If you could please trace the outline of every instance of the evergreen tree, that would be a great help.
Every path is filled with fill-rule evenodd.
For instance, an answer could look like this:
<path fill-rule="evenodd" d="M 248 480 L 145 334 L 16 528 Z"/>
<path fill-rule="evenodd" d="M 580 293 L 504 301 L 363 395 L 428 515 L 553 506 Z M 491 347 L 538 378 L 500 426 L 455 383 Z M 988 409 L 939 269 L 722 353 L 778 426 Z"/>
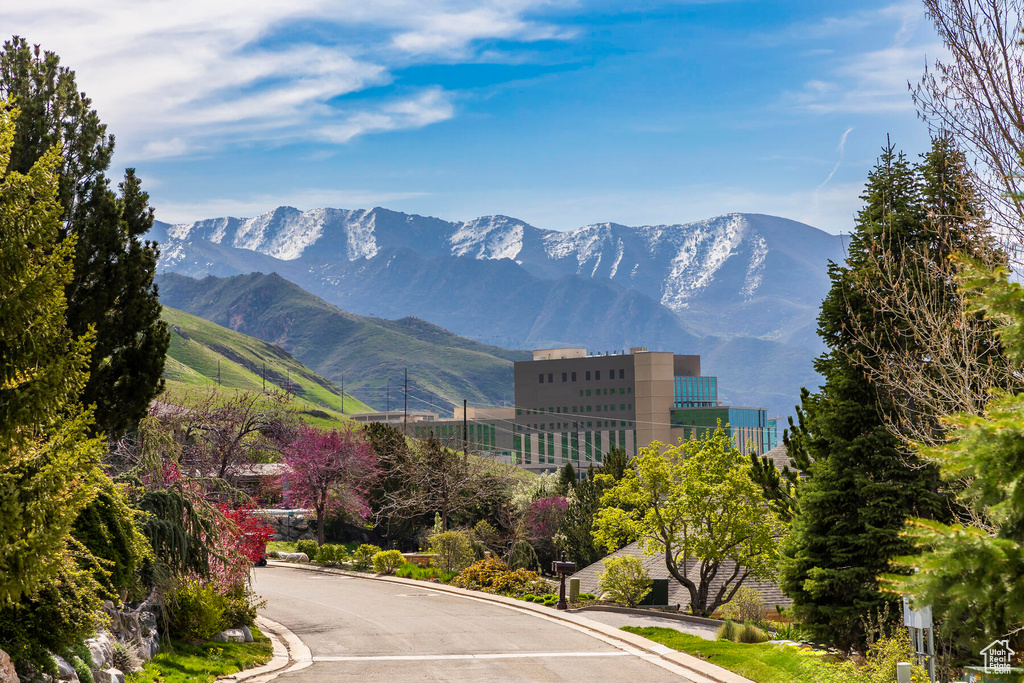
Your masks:
<path fill-rule="evenodd" d="M 86 437 L 91 424 L 90 414 L 76 402 L 88 376 L 86 370 L 92 342 L 89 335 L 76 337 L 69 331 L 65 318 L 65 287 L 72 277 L 74 238 L 61 238 L 56 173 L 60 160 L 58 149 L 46 153 L 24 174 L 9 169 L 17 112 L 0 103 L 0 214 L 0 606 L 11 606 L 55 576 L 60 565 L 70 562 L 65 548 L 69 530 L 80 509 L 95 495 L 101 444 Z"/>
<path fill-rule="evenodd" d="M 560 470 L 558 482 L 555 489 L 557 494 L 561 496 L 567 496 L 575 485 L 577 479 L 575 470 L 570 462 L 566 462 L 562 469 Z"/>
<path fill-rule="evenodd" d="M 889 144 L 869 177 L 845 265 L 830 264 L 831 289 L 822 305 L 818 332 L 830 350 L 816 360 L 815 368 L 826 380 L 818 395 L 805 395 L 802 405 L 803 420 L 793 439 L 810 476 L 799 488 L 798 506 L 781 571 L 781 584 L 812 636 L 846 648 L 864 645 L 860 617 L 892 598 L 879 591 L 878 576 L 887 569 L 892 558 L 908 553 L 909 544 L 899 533 L 908 516 L 933 518 L 946 514 L 935 468 L 902 451 L 899 440 L 887 429 L 882 417 L 887 406 L 859 364 L 866 356 L 853 331 L 870 328 L 879 340 L 895 347 L 901 343 L 900 319 L 874 305 L 867 292 L 877 285 L 871 252 L 878 243 L 888 244 L 887 258 L 912 259 L 915 245 L 930 239 L 918 172 Z"/>
<path fill-rule="evenodd" d="M 106 175 L 115 143 L 91 106 L 91 101 L 78 91 L 73 71 L 61 66 L 57 55 L 31 48 L 24 39 L 14 37 L 0 53 L 0 97 L 14 100 L 22 113 L 11 153 L 10 169 L 25 173 L 50 149 L 58 144 L 63 153 L 57 167 L 63 236 L 74 236 L 74 274 L 65 285 L 68 324 L 74 336 L 83 336 L 91 327 L 95 333 L 87 383 L 81 396 L 85 403 L 95 405 L 95 427 L 113 438 L 134 427 L 146 413 L 149 404 L 162 388 L 162 373 L 170 336 L 160 317 L 161 310 L 153 280 L 158 254 L 156 244 L 139 239 L 152 227 L 153 213 L 133 169 L 128 169 L 117 193 L 112 190 Z"/>

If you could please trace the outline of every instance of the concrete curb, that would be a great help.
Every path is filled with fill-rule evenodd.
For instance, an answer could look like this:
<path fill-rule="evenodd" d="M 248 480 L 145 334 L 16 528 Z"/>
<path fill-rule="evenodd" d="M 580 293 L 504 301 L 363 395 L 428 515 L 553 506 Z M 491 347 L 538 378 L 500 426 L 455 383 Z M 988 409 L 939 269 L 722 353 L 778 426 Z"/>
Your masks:
<path fill-rule="evenodd" d="M 651 616 L 708 626 L 719 627 L 724 623 L 723 621 L 684 613 L 635 608 L 622 607 L 609 605 L 594 605 L 570 611 L 577 613 L 584 613 L 590 611 L 600 611 L 642 616 Z"/>
<path fill-rule="evenodd" d="M 259 667 L 245 670 L 216 679 L 229 683 L 244 681 L 251 683 L 265 683 L 271 681 L 287 671 L 297 671 L 312 665 L 312 658 L 310 650 L 299 638 L 286 627 L 259 614 L 255 620 L 258 627 L 271 640 L 273 655 L 270 662 Z"/>
<path fill-rule="evenodd" d="M 689 676 L 696 676 L 697 683 L 754 683 L 746 678 L 688 654 L 676 651 L 643 637 L 588 619 L 580 613 L 570 613 L 507 597 L 426 581 L 388 576 L 384 576 L 305 564 L 299 564 L 269 560 L 268 566 L 280 568 L 290 568 L 393 583 L 430 589 L 470 599 L 499 604 L 507 608 L 532 613 L 543 618 L 570 623 L 577 627 L 597 633 L 605 637 L 625 644 L 684 669 Z"/>

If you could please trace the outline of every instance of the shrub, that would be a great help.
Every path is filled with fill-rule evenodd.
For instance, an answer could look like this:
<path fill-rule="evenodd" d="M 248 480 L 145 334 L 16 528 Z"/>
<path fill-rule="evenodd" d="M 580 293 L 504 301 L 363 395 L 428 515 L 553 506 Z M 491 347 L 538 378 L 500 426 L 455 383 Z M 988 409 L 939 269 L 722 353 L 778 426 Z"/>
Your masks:
<path fill-rule="evenodd" d="M 142 664 L 136 648 L 133 646 L 116 640 L 112 645 L 111 665 L 126 674 L 129 674 L 141 668 Z"/>
<path fill-rule="evenodd" d="M 225 614 L 227 606 L 227 600 L 210 588 L 204 586 L 194 580 L 187 580 L 178 585 L 173 594 L 168 611 L 169 636 L 193 644 L 203 643 L 221 630 L 229 626 L 225 621 Z"/>
<path fill-rule="evenodd" d="M 807 638 L 800 628 L 798 624 L 794 623 L 784 623 L 782 624 L 773 624 L 775 638 L 781 640 L 803 641 Z"/>
<path fill-rule="evenodd" d="M 767 608 L 757 592 L 742 585 L 736 592 L 733 597 L 722 609 L 723 616 L 742 623 L 749 622 L 761 628 L 767 626 Z"/>
<path fill-rule="evenodd" d="M 540 560 L 535 549 L 530 543 L 521 539 L 516 541 L 508 555 L 508 563 L 511 568 L 516 569 L 521 568 L 536 571 L 540 571 Z"/>
<path fill-rule="evenodd" d="M 896 680 L 896 663 L 901 662 L 915 662 L 908 634 L 904 629 L 892 635 L 880 638 L 870 646 L 866 654 L 867 664 L 861 668 L 860 673 L 865 683 L 887 683 Z M 929 680 L 927 675 L 921 667 L 914 665 L 911 672 L 913 683 L 925 683 Z"/>
<path fill-rule="evenodd" d="M 74 656 L 69 663 L 71 664 L 79 678 L 79 683 L 94 683 L 94 678 L 92 675 L 91 666 L 80 657 Z"/>
<path fill-rule="evenodd" d="M 737 637 L 737 629 L 735 624 L 731 619 L 727 618 L 718 630 L 716 634 L 716 639 L 721 640 L 735 641 Z"/>
<path fill-rule="evenodd" d="M 472 542 L 466 533 L 458 531 L 449 531 L 432 535 L 429 540 L 431 549 L 437 556 L 434 561 L 439 568 L 445 571 L 455 572 L 460 571 L 469 566 L 474 560 L 475 556 Z"/>
<path fill-rule="evenodd" d="M 606 570 L 599 575 L 599 585 L 601 590 L 607 593 L 615 601 L 634 608 L 649 592 L 653 583 L 639 558 L 631 556 L 622 556 L 609 558 L 603 561 Z"/>
<path fill-rule="evenodd" d="M 319 550 L 319 546 L 316 540 L 310 539 L 304 539 L 296 542 L 296 553 L 304 553 L 312 560 L 317 557 Z"/>
<path fill-rule="evenodd" d="M 315 559 L 317 564 L 324 566 L 335 566 L 347 557 L 347 553 L 343 545 L 332 544 L 326 544 L 320 546 Z"/>
<path fill-rule="evenodd" d="M 383 549 L 375 545 L 369 544 L 360 544 L 352 555 L 352 562 L 353 568 L 360 571 L 364 571 L 370 569 L 373 565 L 373 557 Z"/>
<path fill-rule="evenodd" d="M 243 585 L 235 585 L 224 596 L 225 603 L 224 614 L 224 621 L 227 627 L 233 627 L 250 626 L 254 624 L 258 607 L 266 603 L 264 601 L 256 602 L 254 594 Z"/>
<path fill-rule="evenodd" d="M 397 572 L 397 576 L 405 578 L 410 578 L 418 580 L 429 580 L 436 579 L 444 583 L 450 582 L 457 574 L 454 572 L 445 572 L 436 567 L 422 567 L 406 561 Z"/>
<path fill-rule="evenodd" d="M 388 550 L 375 553 L 372 559 L 374 571 L 380 574 L 386 574 L 388 575 L 395 574 L 398 569 L 402 567 L 405 561 L 400 550 Z"/>
<path fill-rule="evenodd" d="M 501 560 L 492 557 L 477 562 L 463 570 L 451 583 L 462 588 L 479 590 L 518 598 L 530 594 L 549 594 L 552 586 L 533 572 L 523 569 L 512 571 Z"/>
<path fill-rule="evenodd" d="M 745 622 L 736 635 L 736 642 L 743 643 L 763 643 L 770 639 L 768 635 L 761 629 L 749 622 Z"/>

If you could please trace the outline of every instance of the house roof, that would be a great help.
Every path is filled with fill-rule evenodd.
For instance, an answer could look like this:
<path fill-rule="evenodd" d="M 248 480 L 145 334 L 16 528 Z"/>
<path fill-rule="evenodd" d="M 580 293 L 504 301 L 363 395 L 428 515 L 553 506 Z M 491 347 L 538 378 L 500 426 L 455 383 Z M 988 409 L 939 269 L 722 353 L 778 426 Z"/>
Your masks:
<path fill-rule="evenodd" d="M 638 557 L 652 579 L 668 578 L 669 605 L 679 604 L 681 610 L 687 608 L 690 602 L 689 591 L 671 575 L 665 565 L 664 554 L 644 555 L 637 541 L 607 556 L 612 558 L 627 555 Z M 784 595 L 776 583 L 767 581 L 755 581 L 748 578 L 742 584 L 759 594 L 767 609 L 772 610 L 776 605 L 788 607 L 793 601 Z M 571 578 L 580 578 L 580 592 L 598 594 L 599 576 L 604 570 L 603 560 L 592 564 L 576 572 Z M 734 562 L 725 559 L 720 567 L 718 574 L 711 584 L 711 595 L 720 588 L 726 578 L 731 575 L 736 566 Z M 686 576 L 699 583 L 699 560 L 690 560 L 687 564 Z"/>

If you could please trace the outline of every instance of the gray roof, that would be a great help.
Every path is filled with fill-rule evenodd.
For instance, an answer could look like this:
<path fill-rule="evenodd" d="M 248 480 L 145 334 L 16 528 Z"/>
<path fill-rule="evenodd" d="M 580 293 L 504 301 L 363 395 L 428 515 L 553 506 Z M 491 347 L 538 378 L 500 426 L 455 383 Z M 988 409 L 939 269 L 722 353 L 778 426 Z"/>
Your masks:
<path fill-rule="evenodd" d="M 779 445 L 765 453 L 764 456 L 766 456 L 774 463 L 775 467 L 781 471 L 783 467 L 790 466 L 792 465 L 792 461 L 788 454 L 787 447 L 783 444 L 779 444 Z"/>
<path fill-rule="evenodd" d="M 682 611 L 689 607 L 689 591 L 671 575 L 665 565 L 664 554 L 644 555 L 637 541 L 607 556 L 612 557 L 627 555 L 638 557 L 652 579 L 667 578 L 669 591 L 669 605 L 679 604 Z M 769 612 L 777 605 L 787 607 L 793 602 L 783 594 L 776 583 L 768 581 L 755 581 L 749 578 L 743 581 L 743 586 L 750 588 L 759 594 Z M 580 592 L 598 594 L 599 575 L 604 569 L 603 560 L 592 564 L 576 572 L 572 578 L 580 578 Z M 736 567 L 734 562 L 726 560 L 721 563 L 716 579 L 712 580 L 712 596 Z M 687 564 L 686 576 L 690 577 L 695 583 L 699 583 L 699 560 L 690 560 Z"/>

